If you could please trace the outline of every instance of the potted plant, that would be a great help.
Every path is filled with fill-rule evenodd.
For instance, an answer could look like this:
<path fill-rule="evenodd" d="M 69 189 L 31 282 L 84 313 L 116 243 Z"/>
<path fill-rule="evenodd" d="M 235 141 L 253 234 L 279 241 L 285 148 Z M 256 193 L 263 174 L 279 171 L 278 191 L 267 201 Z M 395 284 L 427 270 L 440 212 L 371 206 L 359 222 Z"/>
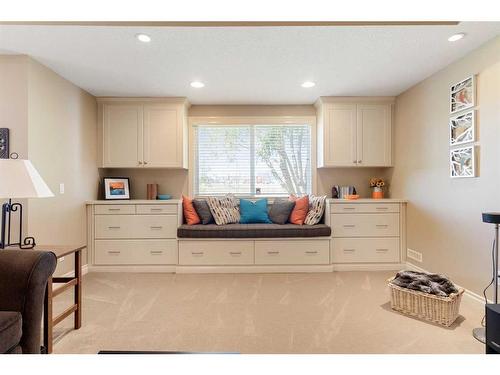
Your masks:
<path fill-rule="evenodd" d="M 372 198 L 375 199 L 382 199 L 384 196 L 383 188 L 385 185 L 385 181 L 381 178 L 375 177 L 370 179 L 370 186 L 372 189 Z"/>

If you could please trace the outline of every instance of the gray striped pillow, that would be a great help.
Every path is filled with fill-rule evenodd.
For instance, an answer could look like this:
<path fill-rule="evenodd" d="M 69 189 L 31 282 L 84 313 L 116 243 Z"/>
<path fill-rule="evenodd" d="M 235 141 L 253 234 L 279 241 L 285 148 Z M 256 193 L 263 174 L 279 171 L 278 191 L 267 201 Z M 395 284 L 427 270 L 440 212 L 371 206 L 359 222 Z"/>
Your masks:
<path fill-rule="evenodd" d="M 228 194 L 225 196 L 220 198 L 218 197 L 208 197 L 207 201 L 211 212 L 217 225 L 221 225 L 233 223 L 238 223 L 240 220 L 240 214 L 237 200 L 232 194 Z"/>
<path fill-rule="evenodd" d="M 309 225 L 313 225 L 318 224 L 322 217 L 324 213 L 325 208 L 326 196 L 319 196 L 319 197 L 310 194 L 309 199 L 309 210 L 305 220 L 303 224 Z"/>

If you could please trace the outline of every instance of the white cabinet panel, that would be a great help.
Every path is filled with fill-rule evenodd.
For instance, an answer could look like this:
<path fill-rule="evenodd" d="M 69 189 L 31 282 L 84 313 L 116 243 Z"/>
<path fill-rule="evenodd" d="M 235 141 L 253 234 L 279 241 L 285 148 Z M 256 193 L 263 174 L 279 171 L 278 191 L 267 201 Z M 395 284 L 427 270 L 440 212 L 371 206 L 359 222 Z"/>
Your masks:
<path fill-rule="evenodd" d="M 138 105 L 110 104 L 104 104 L 103 109 L 102 142 L 103 140 L 103 167 L 137 167 L 142 159 L 142 125 L 143 117 L 142 106 Z"/>
<path fill-rule="evenodd" d="M 364 104 L 362 105 L 357 105 L 357 162 L 359 166 L 391 166 L 391 144 L 392 140 L 391 127 L 391 105 L 372 105 Z"/>
<path fill-rule="evenodd" d="M 254 241 L 233 241 L 229 240 L 223 241 L 212 241 L 208 240 L 200 241 L 194 241 L 184 240 L 179 242 L 179 265 L 249 265 L 254 263 Z"/>
<path fill-rule="evenodd" d="M 177 215 L 95 215 L 95 237 L 98 239 L 109 239 L 158 238 L 176 238 L 177 220 Z"/>
<path fill-rule="evenodd" d="M 368 204 L 360 203 L 332 203 L 330 206 L 330 212 L 333 213 L 396 213 L 400 211 L 398 203 L 366 203 Z"/>
<path fill-rule="evenodd" d="M 172 105 L 144 105 L 144 158 L 143 162 L 145 167 L 182 167 L 183 147 L 182 136 L 183 126 L 182 112 L 178 106 Z"/>
<path fill-rule="evenodd" d="M 268 265 L 283 265 L 306 264 L 329 264 L 329 240 L 312 240 L 278 241 L 255 241 L 255 264 Z"/>
<path fill-rule="evenodd" d="M 356 105 L 348 104 L 332 104 L 327 107 L 325 111 L 326 118 L 324 131 L 325 141 L 324 150 L 325 154 L 324 159 L 324 166 L 356 166 Z"/>
<path fill-rule="evenodd" d="M 95 264 L 100 265 L 148 265 L 177 264 L 177 240 L 95 240 Z"/>
<path fill-rule="evenodd" d="M 108 215 L 118 215 L 131 214 L 135 214 L 136 210 L 135 205 L 122 205 L 124 204 L 111 205 L 105 204 L 107 205 L 96 205 L 95 208 L 95 214 Z"/>
<path fill-rule="evenodd" d="M 399 237 L 393 238 L 334 238 L 332 241 L 332 263 L 391 263 L 400 261 L 399 256 L 400 252 L 399 247 Z"/>
<path fill-rule="evenodd" d="M 390 213 L 388 214 L 331 214 L 331 224 L 333 237 L 382 237 L 399 236 L 399 213 Z"/>

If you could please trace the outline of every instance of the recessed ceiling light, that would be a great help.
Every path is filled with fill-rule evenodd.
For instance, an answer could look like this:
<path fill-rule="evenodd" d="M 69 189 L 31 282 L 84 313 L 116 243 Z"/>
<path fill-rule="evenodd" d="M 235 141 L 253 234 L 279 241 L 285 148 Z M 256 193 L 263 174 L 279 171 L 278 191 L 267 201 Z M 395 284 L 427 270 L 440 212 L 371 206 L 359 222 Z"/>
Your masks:
<path fill-rule="evenodd" d="M 301 84 L 301 86 L 304 88 L 310 88 L 315 86 L 315 83 L 311 81 L 306 81 Z"/>
<path fill-rule="evenodd" d="M 205 86 L 204 83 L 203 83 L 199 81 L 194 81 L 190 83 L 191 87 L 196 88 L 203 88 Z"/>
<path fill-rule="evenodd" d="M 150 36 L 146 34 L 140 33 L 141 34 L 137 34 L 136 37 L 139 41 L 146 43 L 150 42 L 151 41 L 151 37 Z"/>
<path fill-rule="evenodd" d="M 459 33 L 455 34 L 448 38 L 448 41 L 453 42 L 457 41 L 465 37 L 465 33 Z"/>

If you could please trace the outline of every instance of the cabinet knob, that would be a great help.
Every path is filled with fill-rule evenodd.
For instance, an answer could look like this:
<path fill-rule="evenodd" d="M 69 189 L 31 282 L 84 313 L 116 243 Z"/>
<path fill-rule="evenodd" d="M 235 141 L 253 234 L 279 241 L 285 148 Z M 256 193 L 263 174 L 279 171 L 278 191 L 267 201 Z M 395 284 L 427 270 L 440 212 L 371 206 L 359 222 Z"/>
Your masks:
<path fill-rule="evenodd" d="M 138 161 L 138 164 L 141 165 L 142 165 L 142 161 Z"/>
<path fill-rule="evenodd" d="M 145 166 L 147 164 L 149 163 L 146 161 L 144 161 Z"/>

